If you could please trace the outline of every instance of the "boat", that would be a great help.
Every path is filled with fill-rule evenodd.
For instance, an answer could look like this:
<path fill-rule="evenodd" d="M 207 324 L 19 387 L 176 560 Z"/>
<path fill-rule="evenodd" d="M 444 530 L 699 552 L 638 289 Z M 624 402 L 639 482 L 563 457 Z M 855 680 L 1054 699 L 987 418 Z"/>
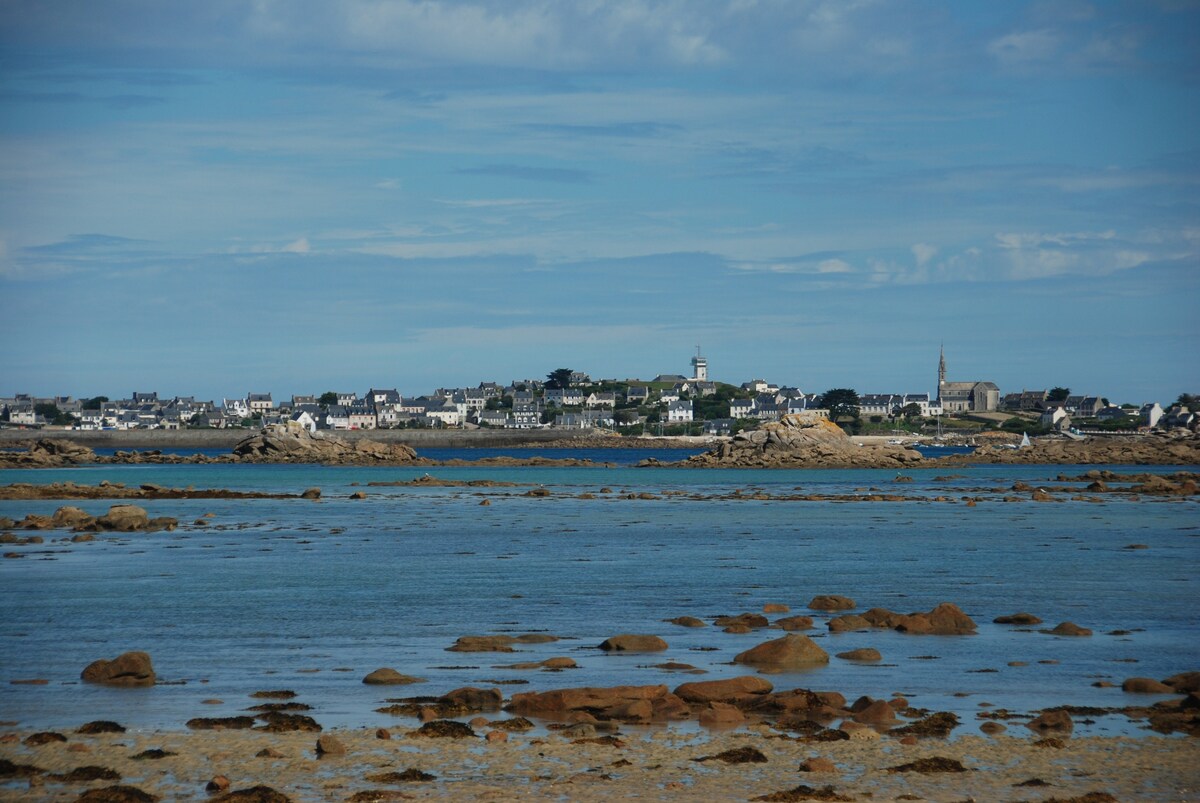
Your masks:
<path fill-rule="evenodd" d="M 1031 446 L 1031 442 L 1029 437 L 1027 433 L 1023 433 L 1023 436 L 1018 448 L 1027 448 Z"/>

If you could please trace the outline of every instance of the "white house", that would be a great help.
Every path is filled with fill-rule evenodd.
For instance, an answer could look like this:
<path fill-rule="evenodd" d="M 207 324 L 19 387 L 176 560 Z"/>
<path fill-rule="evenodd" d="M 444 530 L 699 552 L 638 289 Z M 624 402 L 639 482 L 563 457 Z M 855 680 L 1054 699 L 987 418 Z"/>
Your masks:
<path fill-rule="evenodd" d="M 266 415 L 275 407 L 270 393 L 261 394 L 249 393 L 246 399 L 251 414 L 258 413 L 262 415 Z"/>
<path fill-rule="evenodd" d="M 691 400 L 677 400 L 668 404 L 667 413 L 667 419 L 668 423 L 688 423 L 693 421 L 693 405 Z"/>
<path fill-rule="evenodd" d="M 1164 414 L 1163 408 L 1156 402 L 1143 405 L 1139 412 L 1142 425 L 1152 428 L 1157 426 Z"/>
<path fill-rule="evenodd" d="M 297 423 L 310 433 L 314 433 L 317 428 L 317 422 L 308 411 L 300 411 L 291 415 L 290 420 Z"/>
<path fill-rule="evenodd" d="M 245 398 L 230 399 L 225 397 L 222 402 L 226 417 L 240 421 L 250 416 L 250 410 Z"/>

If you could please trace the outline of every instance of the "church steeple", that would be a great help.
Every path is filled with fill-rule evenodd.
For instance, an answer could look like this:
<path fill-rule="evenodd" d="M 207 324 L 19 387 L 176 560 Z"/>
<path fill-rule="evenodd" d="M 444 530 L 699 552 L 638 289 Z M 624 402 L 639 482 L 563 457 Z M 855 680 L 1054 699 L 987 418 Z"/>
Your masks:
<path fill-rule="evenodd" d="M 944 344 L 941 344 L 939 352 L 938 381 L 937 398 L 940 404 L 941 399 L 942 390 L 946 380 L 946 367 L 944 355 Z"/>

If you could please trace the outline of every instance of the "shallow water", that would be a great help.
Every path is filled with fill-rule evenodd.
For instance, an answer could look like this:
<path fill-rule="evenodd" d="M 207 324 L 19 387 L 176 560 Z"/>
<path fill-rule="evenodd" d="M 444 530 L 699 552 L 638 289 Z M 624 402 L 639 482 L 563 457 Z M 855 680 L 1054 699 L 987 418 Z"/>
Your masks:
<path fill-rule="evenodd" d="M 1095 680 L 1166 676 L 1200 666 L 1200 628 L 1194 619 L 1200 529 L 1196 501 L 1108 498 L 1102 503 L 982 503 L 757 501 L 722 498 L 737 490 L 853 494 L 871 488 L 913 496 L 958 496 L 1022 482 L 1058 485 L 1056 475 L 1083 473 L 1085 467 L 995 466 L 912 471 L 913 483 L 894 484 L 895 472 L 588 468 L 427 469 L 296 466 L 188 466 L 184 465 L 0 472 L 0 482 L 109 481 L 296 493 L 313 485 L 324 489 L 323 500 L 162 500 L 143 503 L 151 515 L 177 516 L 177 532 L 107 537 L 83 545 L 58 542 L 7 548 L 26 557 L 0 561 L 0 681 L 45 677 L 48 686 L 0 685 L 0 718 L 31 727 L 64 727 L 106 717 L 134 727 L 179 729 L 190 717 L 231 715 L 252 704 L 247 695 L 258 689 L 293 688 L 324 726 L 385 726 L 396 720 L 373 711 L 384 698 L 442 693 L 458 686 L 527 679 L 504 693 L 572 686 L 685 682 L 747 673 L 729 662 L 736 653 L 781 634 L 776 629 L 735 636 L 711 627 L 687 630 L 661 621 L 681 614 L 712 618 L 785 602 L 798 614 L 816 593 L 847 594 L 863 609 L 880 606 L 907 613 L 954 601 L 979 623 L 975 637 L 908 636 L 888 631 L 827 634 L 822 613 L 811 635 L 831 654 L 870 645 L 885 656 L 877 666 L 832 659 L 828 667 L 770 678 L 777 688 L 807 687 L 880 697 L 899 691 L 920 707 L 958 712 L 970 724 L 981 701 L 1021 712 L 1053 705 L 1124 706 L 1161 699 L 1090 686 Z M 178 683 L 144 690 L 116 690 L 78 684 L 79 671 L 90 661 L 135 648 L 151 652 L 160 680 Z M 561 642 L 518 646 L 515 654 L 445 652 L 461 634 L 552 632 Z M 522 497 L 527 488 L 364 487 L 368 482 L 412 479 L 427 473 L 454 479 L 487 479 L 545 486 L 551 498 Z M 1096 631 L 1091 638 L 1062 638 L 990 623 L 995 615 L 1034 612 L 1050 627 L 1067 619 Z M 624 632 L 660 634 L 671 649 L 654 655 L 606 655 L 595 648 L 606 637 Z M 383 665 L 426 678 L 428 683 L 403 687 L 364 687 L 361 676 Z M 552 674 L 492 667 L 560 655 L 574 657 L 582 668 Z M 66 501 L 4 502 L 0 517 L 52 511 Z M 679 491 L 713 498 L 623 499 L 620 493 Z M 650 666 L 671 660 L 692 664 L 708 675 L 668 673 Z M 1097 734 L 1128 731 L 1125 719 L 1107 717 L 1092 727 Z M 111 501 L 68 502 L 99 514 Z M 190 524 L 211 511 L 208 528 Z M 347 499 L 355 489 L 368 492 L 367 500 Z M 607 486 L 615 493 L 581 500 Z"/>

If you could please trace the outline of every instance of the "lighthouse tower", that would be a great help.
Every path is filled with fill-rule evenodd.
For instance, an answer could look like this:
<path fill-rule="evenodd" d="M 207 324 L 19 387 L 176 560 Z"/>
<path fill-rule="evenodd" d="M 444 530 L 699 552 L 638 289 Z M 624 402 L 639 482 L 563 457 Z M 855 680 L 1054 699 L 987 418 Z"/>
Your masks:
<path fill-rule="evenodd" d="M 690 360 L 693 368 L 693 379 L 697 381 L 708 381 L 708 377 L 707 360 L 701 355 L 699 346 L 697 346 L 697 354 Z"/>

